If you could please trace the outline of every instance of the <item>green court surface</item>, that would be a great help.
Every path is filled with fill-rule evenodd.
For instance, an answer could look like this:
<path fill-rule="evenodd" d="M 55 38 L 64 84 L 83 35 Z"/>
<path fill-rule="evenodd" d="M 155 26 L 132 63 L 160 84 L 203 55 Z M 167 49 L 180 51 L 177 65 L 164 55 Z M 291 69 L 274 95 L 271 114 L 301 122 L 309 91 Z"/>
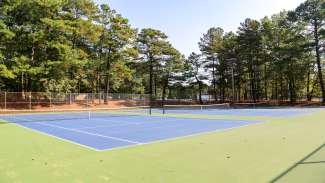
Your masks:
<path fill-rule="evenodd" d="M 88 183 L 176 183 L 185 183 L 248 182 L 313 182 L 317 183 L 325 182 L 325 149 L 323 145 L 325 141 L 325 112 L 321 111 L 310 115 L 281 118 L 259 118 L 249 117 L 249 119 L 264 120 L 265 123 L 237 128 L 220 132 L 211 133 L 174 140 L 115 150 L 98 152 L 29 130 L 20 127 L 13 124 L 0 124 L 0 183 Z M 243 117 L 225 116 L 213 116 L 219 119 L 243 119 Z M 195 118 L 195 116 L 183 115 L 179 117 Z"/>

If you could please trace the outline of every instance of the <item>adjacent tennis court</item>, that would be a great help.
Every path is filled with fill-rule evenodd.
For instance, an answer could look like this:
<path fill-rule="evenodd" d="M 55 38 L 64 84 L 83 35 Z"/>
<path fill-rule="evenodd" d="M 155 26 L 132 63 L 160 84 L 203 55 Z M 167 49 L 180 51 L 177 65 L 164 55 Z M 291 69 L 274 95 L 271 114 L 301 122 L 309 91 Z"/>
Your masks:
<path fill-rule="evenodd" d="M 273 117 L 285 117 L 302 116 L 307 114 L 311 114 L 320 111 L 320 108 L 289 108 L 291 107 L 283 108 L 263 108 L 235 109 L 231 108 L 225 104 L 219 104 L 215 105 L 179 105 L 166 105 L 163 110 L 163 113 L 168 114 L 188 114 L 211 115 L 225 115 L 240 116 Z"/>
<path fill-rule="evenodd" d="M 247 125 L 261 123 L 260 121 L 231 120 L 209 119 L 189 119 L 161 116 L 140 115 L 139 113 L 127 113 L 93 112 L 85 112 L 60 112 L 54 113 L 54 112 L 30 114 L 26 114 L 2 116 L 1 119 L 38 132 L 53 136 L 66 141 L 84 146 L 98 151 L 137 145 L 172 139 L 198 134 L 229 129 Z"/>

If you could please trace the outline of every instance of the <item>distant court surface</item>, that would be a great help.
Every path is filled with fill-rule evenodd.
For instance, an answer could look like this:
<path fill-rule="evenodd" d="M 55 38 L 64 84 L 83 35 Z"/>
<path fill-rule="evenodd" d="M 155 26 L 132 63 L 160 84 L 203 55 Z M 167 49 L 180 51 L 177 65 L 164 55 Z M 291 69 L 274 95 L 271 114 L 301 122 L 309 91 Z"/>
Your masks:
<path fill-rule="evenodd" d="M 210 115 L 224 115 L 241 116 L 272 117 L 283 117 L 300 116 L 310 114 L 312 114 L 321 110 L 325 110 L 324 108 L 273 108 L 267 108 L 245 109 L 206 109 L 200 110 L 199 108 L 197 109 L 191 109 L 183 108 L 177 109 L 177 107 L 171 108 L 173 109 L 166 108 L 165 111 L 166 114 L 189 114 Z M 162 112 L 157 110 L 156 110 L 156 112 Z"/>
<path fill-rule="evenodd" d="M 49 116 L 51 120 L 39 122 L 36 121 L 35 117 L 42 117 L 39 115 L 33 114 L 20 115 L 15 122 L 15 118 L 11 118 L 4 116 L 0 117 L 0 119 L 5 120 L 31 130 L 55 137 L 65 141 L 83 146 L 94 150 L 101 151 L 156 142 L 168 140 L 199 134 L 217 131 L 221 131 L 242 126 L 261 123 L 260 121 L 231 120 L 205 119 L 188 119 L 169 117 L 137 116 L 119 116 L 102 118 L 61 120 L 55 121 L 55 114 L 50 114 Z M 35 120 L 35 122 L 21 122 L 21 118 L 23 118 Z M 47 118 L 46 114 L 42 114 L 45 119 Z"/>

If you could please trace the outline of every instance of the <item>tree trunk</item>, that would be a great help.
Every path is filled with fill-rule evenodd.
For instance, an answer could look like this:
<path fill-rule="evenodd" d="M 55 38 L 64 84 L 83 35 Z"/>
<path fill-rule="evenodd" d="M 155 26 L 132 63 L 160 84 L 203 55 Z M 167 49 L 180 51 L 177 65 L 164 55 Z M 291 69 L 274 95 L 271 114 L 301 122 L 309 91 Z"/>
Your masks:
<path fill-rule="evenodd" d="M 108 97 L 110 90 L 110 75 L 109 77 L 111 67 L 111 63 L 109 58 L 108 57 L 106 64 L 106 71 L 105 86 L 105 91 L 104 104 L 108 104 L 108 99 L 109 95 Z"/>
<path fill-rule="evenodd" d="M 325 103 L 325 89 L 323 77 L 321 62 L 320 53 L 319 37 L 318 30 L 319 32 L 318 21 L 316 20 L 314 20 L 314 35 L 315 43 L 316 59 L 318 71 L 319 84 L 320 84 L 322 95 L 322 103 Z"/>
<path fill-rule="evenodd" d="M 274 99 L 278 101 L 279 97 L 278 84 L 278 80 L 277 79 L 279 78 L 274 78 L 276 79 L 275 86 L 275 98 Z"/>
<path fill-rule="evenodd" d="M 157 74 L 154 74 L 154 96 L 157 97 Z"/>
<path fill-rule="evenodd" d="M 282 75 L 280 78 L 280 100 L 282 100 L 283 102 L 284 98 L 284 93 L 283 84 Z"/>
<path fill-rule="evenodd" d="M 311 74 L 309 69 L 307 76 L 307 88 L 306 86 L 307 90 L 306 92 L 307 94 L 307 101 L 309 101 L 309 103 L 312 99 L 310 91 L 310 76 Z"/>
<path fill-rule="evenodd" d="M 290 99 L 290 103 L 292 103 L 296 102 L 296 98 L 295 87 L 294 80 L 295 79 L 291 78 L 289 80 L 289 87 Z"/>
<path fill-rule="evenodd" d="M 24 72 L 22 72 L 21 75 L 21 92 L 24 93 L 25 92 L 24 87 L 25 89 L 24 84 Z"/>
<path fill-rule="evenodd" d="M 237 92 L 238 93 L 237 96 L 237 101 L 240 102 L 242 98 L 241 97 L 241 89 L 240 85 L 238 85 Z"/>
<path fill-rule="evenodd" d="M 213 69 L 213 73 L 212 71 L 213 77 L 213 90 L 215 101 L 216 103 L 218 99 L 217 97 L 216 84 L 215 66 L 216 64 L 215 63 L 215 59 L 213 56 L 213 67 L 212 65 Z"/>
<path fill-rule="evenodd" d="M 254 72 L 252 68 L 251 67 L 250 78 L 250 83 L 251 95 L 251 99 L 253 99 L 254 104 L 256 102 L 255 87 L 254 73 L 252 72 Z"/>
<path fill-rule="evenodd" d="M 267 81 L 268 83 L 267 78 L 267 67 L 265 63 L 264 70 L 264 94 L 265 100 L 268 100 L 268 84 Z"/>
<path fill-rule="evenodd" d="M 149 103 L 150 107 L 154 104 L 152 104 L 153 98 L 153 59 L 150 55 L 149 57 L 149 99 L 150 97 L 149 101 L 150 99 Z"/>
<path fill-rule="evenodd" d="M 202 95 L 202 84 L 200 80 L 195 76 L 196 80 L 198 84 L 199 90 L 199 101 L 201 105 L 203 104 Z"/>
<path fill-rule="evenodd" d="M 162 105 L 161 103 L 162 107 L 164 107 L 165 103 L 166 96 L 166 92 L 168 85 L 168 77 L 167 77 L 164 82 L 163 86 L 162 97 Z"/>
<path fill-rule="evenodd" d="M 240 103 L 241 99 L 241 77 L 242 77 L 239 73 L 238 71 L 237 80 L 236 78 L 236 83 L 237 87 L 236 85 L 237 91 L 237 101 L 239 101 Z M 237 70 L 239 70 L 238 68 Z"/>
<path fill-rule="evenodd" d="M 222 103 L 226 102 L 225 101 L 225 89 L 226 91 L 225 86 L 223 86 L 222 89 Z"/>
<path fill-rule="evenodd" d="M 26 89 L 31 92 L 33 90 L 32 87 L 32 79 L 30 75 L 28 74 L 26 74 Z M 30 61 L 31 67 L 34 67 L 35 63 L 35 47 L 33 44 L 31 52 L 31 63 Z"/>

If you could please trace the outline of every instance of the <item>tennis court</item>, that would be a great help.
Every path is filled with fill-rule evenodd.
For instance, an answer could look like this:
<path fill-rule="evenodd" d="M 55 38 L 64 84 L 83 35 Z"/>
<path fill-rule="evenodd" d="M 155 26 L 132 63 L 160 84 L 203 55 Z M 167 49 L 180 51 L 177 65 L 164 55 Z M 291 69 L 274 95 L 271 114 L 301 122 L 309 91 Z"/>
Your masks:
<path fill-rule="evenodd" d="M 182 182 L 215 182 L 220 180 L 224 182 L 236 182 L 235 177 L 241 177 L 241 182 L 251 182 L 253 178 L 258 182 L 295 180 L 296 175 L 307 168 L 312 168 L 313 172 L 324 170 L 317 168 L 323 157 L 320 151 L 312 155 L 313 159 L 302 161 L 300 160 L 323 143 L 323 120 L 324 115 L 322 108 L 235 109 L 211 109 L 216 106 L 199 106 L 195 109 L 185 109 L 180 107 L 176 110 L 168 110 L 165 115 L 161 114 L 161 109 L 153 109 L 151 116 L 146 108 L 129 108 L 114 110 L 103 109 L 91 110 L 51 111 L 24 111 L 27 113 L 9 112 L 0 116 L 0 120 L 10 122 L 1 126 L 1 136 L 4 154 L 0 160 L 4 177 L 11 174 L 13 170 L 8 164 L 14 162 L 18 165 L 23 164 L 34 165 L 31 172 L 26 172 L 23 165 L 21 170 L 15 169 L 16 177 L 11 178 L 3 178 L 4 182 L 8 180 L 27 180 L 41 182 L 54 174 L 67 174 L 58 178 L 62 182 L 69 182 L 72 178 L 79 177 L 90 182 L 106 182 L 99 180 L 97 175 L 104 175 L 117 183 L 126 173 L 135 172 L 124 182 L 159 182 L 162 176 L 164 181 L 169 182 L 178 179 Z M 242 117 L 239 112 L 251 111 L 245 115 L 256 115 L 249 118 Z M 80 165 L 91 166 L 90 173 L 80 168 Z M 34 172 L 40 172 L 45 168 L 44 176 L 34 176 Z M 202 176 L 194 177 L 186 177 L 199 171 Z M 252 161 L 256 163 L 253 167 L 249 166 Z M 169 178 L 171 170 L 176 172 Z M 273 114 L 269 118 L 264 114 Z M 255 116 L 266 116 L 261 119 Z M 239 168 L 243 172 L 236 172 Z M 254 172 L 259 172 L 257 177 Z M 317 178 L 323 178 L 320 174 Z M 162 165 L 157 168 L 156 164 Z M 143 146 L 138 145 L 151 144 Z"/>
<path fill-rule="evenodd" d="M 168 114 L 188 114 L 211 115 L 222 115 L 241 116 L 245 116 L 268 117 L 286 117 L 301 116 L 309 114 L 312 114 L 321 110 L 320 108 L 284 108 L 269 108 L 235 109 L 231 109 L 222 103 L 221 105 L 217 104 L 218 105 L 195 105 L 191 106 L 187 105 L 182 106 L 178 105 L 172 106 L 174 105 L 165 105 L 163 113 Z"/>
<path fill-rule="evenodd" d="M 25 114 L 17 114 L 2 116 L 1 119 L 28 129 L 51 136 L 98 151 L 109 150 L 113 149 L 162 141 L 199 134 L 210 132 L 221 131 L 233 128 L 260 123 L 263 121 L 249 120 L 205 119 L 199 117 L 195 118 L 170 117 L 166 115 L 151 116 L 147 113 L 147 109 L 137 109 L 135 110 L 106 111 L 88 112 L 90 111 L 68 112 L 48 112 Z M 251 116 L 271 116 L 276 117 L 304 115 L 319 111 L 320 109 L 250 109 L 220 109 L 204 106 L 197 106 L 191 109 L 189 108 L 185 109 L 179 106 L 167 111 L 169 114 L 198 114 L 234 116 L 246 115 Z M 151 112 L 155 113 L 159 110 L 156 109 Z"/>
<path fill-rule="evenodd" d="M 260 123 L 260 121 L 230 120 L 212 119 L 188 119 L 162 116 L 136 115 L 125 114 L 97 113 L 77 112 L 79 113 L 67 113 L 60 112 L 56 113 L 28 114 L 2 116 L 1 119 L 38 132 L 45 134 L 89 148 L 99 151 L 144 144 L 198 134 L 229 129 L 247 125 Z"/>

